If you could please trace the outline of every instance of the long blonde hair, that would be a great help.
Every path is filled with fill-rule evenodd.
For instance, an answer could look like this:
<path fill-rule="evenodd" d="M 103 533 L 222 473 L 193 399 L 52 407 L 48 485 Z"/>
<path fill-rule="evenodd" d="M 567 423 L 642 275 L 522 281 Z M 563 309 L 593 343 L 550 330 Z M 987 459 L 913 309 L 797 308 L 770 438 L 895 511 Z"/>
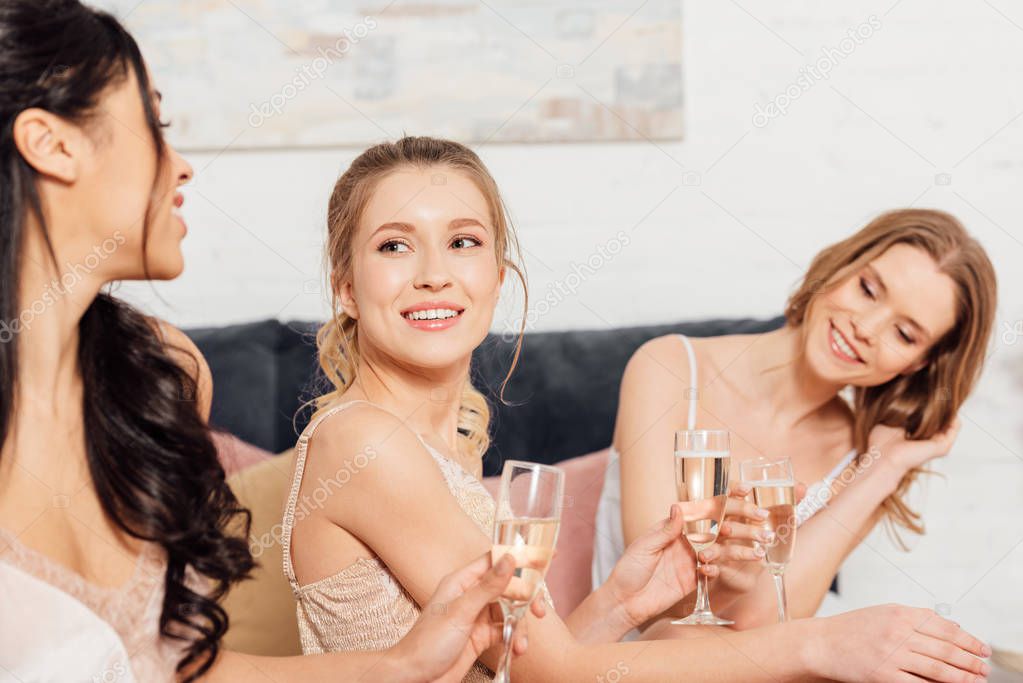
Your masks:
<path fill-rule="evenodd" d="M 948 428 L 980 376 L 995 315 L 997 290 L 994 268 L 981 246 L 952 215 L 936 210 L 906 209 L 883 213 L 854 235 L 823 250 L 814 259 L 801 285 L 788 301 L 785 313 L 787 324 L 800 326 L 814 301 L 896 244 L 908 244 L 924 250 L 955 283 L 957 311 L 954 325 L 928 352 L 925 365 L 914 373 L 898 376 L 879 386 L 853 388 L 854 444 L 861 460 L 867 452 L 871 428 L 880 424 L 904 428 L 911 439 L 929 439 Z M 905 497 L 911 485 L 924 470 L 914 469 L 904 476 L 897 488 L 882 506 L 891 531 L 897 532 L 896 525 L 919 534 L 924 531 L 921 515 L 909 507 Z"/>
<path fill-rule="evenodd" d="M 329 201 L 327 224 L 328 232 L 325 257 L 331 290 L 331 318 L 317 332 L 318 362 L 334 389 L 313 400 L 319 414 L 340 398 L 356 379 L 360 358 L 357 320 L 348 316 L 340 305 L 339 292 L 352 270 L 353 242 L 361 216 L 376 186 L 382 178 L 399 169 L 440 167 L 461 173 L 474 183 L 486 200 L 493 228 L 498 267 L 507 267 L 517 274 L 525 291 L 526 281 L 517 240 L 495 181 L 477 155 L 470 149 L 456 142 L 426 137 L 404 137 L 396 141 L 374 145 L 358 156 L 336 182 Z M 468 377 L 461 395 L 458 422 L 458 448 L 464 455 L 481 457 L 490 444 L 489 428 L 490 410 L 486 399 Z M 525 314 L 510 368 L 501 386 L 500 399 L 519 358 L 525 323 Z M 528 309 L 528 291 L 524 303 Z"/>

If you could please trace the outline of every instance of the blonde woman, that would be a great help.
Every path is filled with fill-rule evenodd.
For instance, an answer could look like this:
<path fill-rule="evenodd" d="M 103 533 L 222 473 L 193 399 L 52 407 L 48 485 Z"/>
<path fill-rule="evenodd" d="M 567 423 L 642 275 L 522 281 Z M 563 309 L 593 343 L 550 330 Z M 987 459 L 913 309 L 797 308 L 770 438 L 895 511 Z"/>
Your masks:
<path fill-rule="evenodd" d="M 694 339 L 674 334 L 646 342 L 631 358 L 623 377 L 610 467 L 599 507 L 594 576 L 605 576 L 625 545 L 676 495 L 670 483 L 672 434 L 682 425 L 729 429 L 733 434 L 733 464 L 761 455 L 790 456 L 797 479 L 811 484 L 797 512 L 799 527 L 795 554 L 785 573 L 792 617 L 813 616 L 844 559 L 881 519 L 916 534 L 923 531 L 922 518 L 907 505 L 906 493 L 928 462 L 949 452 L 958 430 L 957 412 L 979 378 L 996 308 L 996 281 L 993 267 L 983 250 L 952 215 L 938 211 L 913 209 L 884 213 L 850 237 L 819 252 L 785 310 L 786 325 L 772 333 Z M 714 610 L 745 629 L 777 620 L 770 575 L 755 564 L 723 566 L 725 576 L 714 589 Z M 852 390 L 850 403 L 839 395 L 846 386 Z M 670 613 L 683 613 L 688 607 L 681 604 Z"/>
<path fill-rule="evenodd" d="M 505 275 L 514 267 L 514 240 L 494 181 L 473 151 L 451 142 L 423 138 L 407 138 L 373 147 L 358 157 L 336 183 L 328 211 L 328 259 L 336 314 L 319 333 L 321 363 L 336 389 L 321 398 L 317 414 L 299 440 L 292 498 L 285 519 L 285 568 L 294 588 L 304 652 L 386 647 L 400 637 L 443 575 L 488 549 L 495 504 L 479 482 L 489 419 L 487 403 L 469 381 L 471 354 L 487 334 Z M 974 656 L 987 654 L 985 646 L 933 612 L 894 606 L 873 608 L 827 619 L 801 621 L 692 642 L 594 643 L 622 635 L 694 584 L 691 561 L 681 579 L 663 580 L 678 569 L 668 551 L 682 544 L 673 530 L 675 545 L 635 554 L 641 569 L 621 561 L 613 574 L 565 623 L 552 614 L 540 621 L 529 618 L 529 650 L 513 662 L 513 678 L 519 681 L 597 681 L 626 667 L 632 681 L 704 680 L 771 681 L 818 677 L 846 681 L 970 680 L 987 666 Z M 356 476 L 321 509 L 295 523 L 292 505 L 304 486 L 347 462 L 365 463 Z M 486 651 L 465 680 L 490 680 L 499 652 Z"/>

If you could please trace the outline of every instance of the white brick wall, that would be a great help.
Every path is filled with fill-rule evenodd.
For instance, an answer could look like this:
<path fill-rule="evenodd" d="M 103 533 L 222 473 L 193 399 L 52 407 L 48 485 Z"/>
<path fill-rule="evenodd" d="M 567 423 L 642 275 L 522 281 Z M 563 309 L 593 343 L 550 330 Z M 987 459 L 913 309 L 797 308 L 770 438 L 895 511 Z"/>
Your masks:
<path fill-rule="evenodd" d="M 778 312 L 789 289 L 817 249 L 853 231 L 879 210 L 912 204 L 944 208 L 960 216 L 989 249 L 1000 276 L 999 331 L 984 382 L 965 410 L 965 427 L 952 456 L 938 466 L 948 477 L 928 483 L 925 508 L 930 533 L 904 555 L 879 532 L 851 556 L 843 573 L 844 600 L 852 606 L 895 600 L 929 606 L 947 604 L 954 618 L 997 644 L 1023 650 L 1023 522 L 1023 335 L 1013 344 L 1002 340 L 1003 325 L 1023 324 L 1023 235 L 1020 185 L 1023 156 L 1023 7 L 1008 0 L 894 0 L 848 3 L 787 0 L 695 1 L 684 4 L 687 139 L 678 144 L 493 145 L 479 150 L 504 190 L 525 249 L 533 296 L 538 300 L 622 229 L 632 242 L 535 323 L 535 329 L 606 327 L 712 316 L 765 316 Z M 197 175 L 184 209 L 191 229 L 185 244 L 188 271 L 173 284 L 124 286 L 124 293 L 181 326 L 223 324 L 266 317 L 311 318 L 324 315 L 323 297 L 317 292 L 323 219 L 330 186 L 358 150 L 238 152 L 191 156 Z M 816 62 L 824 46 L 840 48 L 843 37 L 874 14 L 881 27 L 789 106 L 788 113 L 757 129 L 751 122 L 755 104 L 765 105 L 797 80 L 802 66 Z M 496 327 L 518 312 L 512 292 Z"/>

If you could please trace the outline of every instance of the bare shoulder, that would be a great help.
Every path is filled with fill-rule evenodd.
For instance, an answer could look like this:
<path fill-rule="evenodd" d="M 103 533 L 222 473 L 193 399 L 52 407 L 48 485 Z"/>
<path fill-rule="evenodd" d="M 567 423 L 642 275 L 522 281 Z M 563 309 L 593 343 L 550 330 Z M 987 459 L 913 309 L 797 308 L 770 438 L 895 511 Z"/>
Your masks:
<path fill-rule="evenodd" d="M 623 381 L 623 392 L 627 387 L 646 386 L 664 386 L 675 390 L 689 385 L 689 373 L 687 355 L 682 340 L 676 335 L 670 334 L 648 340 L 635 351 L 627 364 Z"/>
<path fill-rule="evenodd" d="M 195 380 L 200 413 L 204 419 L 208 419 L 211 405 L 213 384 L 211 372 L 206 360 L 191 338 L 178 328 L 167 322 L 154 317 L 148 317 L 148 321 L 153 327 L 157 335 L 163 340 L 166 347 L 173 360 L 190 376 Z"/>
<path fill-rule="evenodd" d="M 373 404 L 360 402 L 326 417 L 316 428 L 309 438 L 307 446 L 306 479 L 322 476 L 333 478 L 345 471 L 349 473 L 342 477 L 355 486 L 351 490 L 378 493 L 396 490 L 401 481 L 429 481 L 434 478 L 443 485 L 443 480 L 432 458 L 413 431 L 395 415 Z"/>

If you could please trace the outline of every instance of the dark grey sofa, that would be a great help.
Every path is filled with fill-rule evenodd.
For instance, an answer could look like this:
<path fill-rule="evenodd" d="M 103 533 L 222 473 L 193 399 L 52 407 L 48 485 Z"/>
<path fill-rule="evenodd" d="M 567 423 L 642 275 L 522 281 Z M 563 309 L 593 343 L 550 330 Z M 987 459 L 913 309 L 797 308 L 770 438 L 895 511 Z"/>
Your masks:
<path fill-rule="evenodd" d="M 483 461 L 486 475 L 499 473 L 504 459 L 523 459 L 550 464 L 609 446 L 617 407 L 619 383 L 627 361 L 638 347 L 651 338 L 676 332 L 698 337 L 767 331 L 779 327 L 784 321 L 780 317 L 767 320 L 715 320 L 601 330 L 527 333 L 518 366 L 505 392 L 506 405 L 496 398 L 513 356 L 514 343 L 491 334 L 473 356 L 473 382 L 491 400 L 493 442 Z M 318 393 L 324 379 L 317 366 L 314 339 L 317 323 L 268 320 L 241 325 L 186 330 L 208 360 L 213 375 L 214 391 L 211 423 L 273 453 L 292 447 L 312 412 L 301 404 Z"/>

